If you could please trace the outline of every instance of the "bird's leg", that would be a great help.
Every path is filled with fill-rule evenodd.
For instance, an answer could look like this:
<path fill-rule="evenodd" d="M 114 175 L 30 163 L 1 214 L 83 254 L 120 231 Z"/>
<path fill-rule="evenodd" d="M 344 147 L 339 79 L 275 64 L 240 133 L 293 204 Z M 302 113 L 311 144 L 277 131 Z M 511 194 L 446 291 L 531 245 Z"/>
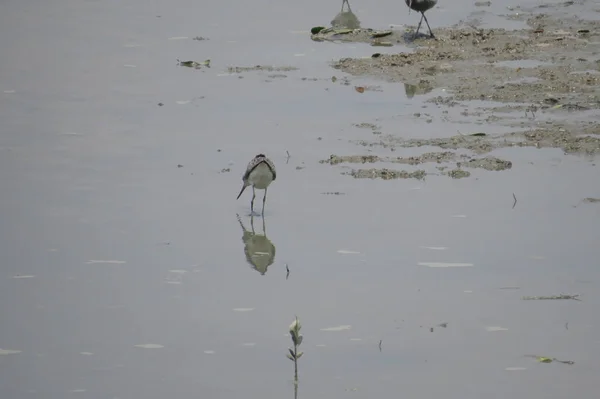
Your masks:
<path fill-rule="evenodd" d="M 348 0 L 343 0 L 341 10 L 342 13 L 344 9 L 344 5 L 347 4 L 348 4 L 348 8 L 349 6 Z"/>
<path fill-rule="evenodd" d="M 414 35 L 414 39 L 416 39 L 421 25 L 424 17 L 424 13 L 422 13 L 422 16 L 419 23 Z"/>
<path fill-rule="evenodd" d="M 265 193 L 263 199 L 263 201 L 262 214 L 264 218 L 264 211 L 266 200 L 267 192 L 267 188 L 265 188 Z"/>
<path fill-rule="evenodd" d="M 253 219 L 254 215 L 252 212 L 250 217 L 252 233 L 253 235 L 257 234 L 255 232 L 254 225 L 254 221 Z"/>
<path fill-rule="evenodd" d="M 422 13 L 423 18 L 424 18 L 429 30 L 430 36 L 431 38 L 435 38 L 435 36 L 434 36 L 430 27 L 427 19 L 424 13 Z"/>
<path fill-rule="evenodd" d="M 253 191 L 253 196 L 251 202 L 251 215 L 253 212 L 253 206 L 255 198 L 255 190 L 254 186 L 252 187 Z"/>
<path fill-rule="evenodd" d="M 263 234 L 266 238 L 266 226 L 264 216 L 264 211 L 262 216 L 263 228 Z"/>

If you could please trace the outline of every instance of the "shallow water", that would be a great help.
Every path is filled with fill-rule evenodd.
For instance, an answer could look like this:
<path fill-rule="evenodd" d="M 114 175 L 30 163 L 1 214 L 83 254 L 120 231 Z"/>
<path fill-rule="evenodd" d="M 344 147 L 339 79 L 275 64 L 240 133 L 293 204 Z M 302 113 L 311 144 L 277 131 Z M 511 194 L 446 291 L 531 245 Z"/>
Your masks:
<path fill-rule="evenodd" d="M 501 149 L 491 154 L 513 162 L 513 168 L 499 173 L 472 169 L 472 178 L 456 180 L 437 175 L 424 180 L 359 180 L 339 174 L 342 169 L 317 162 L 334 153 L 363 153 L 351 140 L 373 138 L 371 130 L 352 126 L 365 121 L 404 137 L 441 137 L 482 130 L 476 122 L 450 125 L 437 106 L 422 102 L 437 92 L 407 98 L 404 85 L 357 78 L 347 87 L 327 62 L 343 57 L 368 56 L 378 50 L 366 45 L 311 42 L 307 32 L 313 25 L 326 24 L 340 10 L 337 2 L 245 2 L 210 4 L 182 0 L 168 3 L 73 1 L 4 2 L 0 8 L 0 140 L 1 212 L 0 315 L 0 385 L 6 398 L 61 398 L 73 396 L 96 398 L 274 397 L 293 396 L 293 366 L 286 358 L 288 325 L 296 314 L 304 322 L 299 397 L 387 396 L 400 393 L 410 396 L 460 398 L 501 397 L 560 398 L 567 396 L 589 397 L 597 377 L 599 281 L 599 204 L 580 202 L 584 197 L 599 197 L 597 159 L 563 155 L 558 149 Z M 236 201 L 246 163 L 258 152 L 266 152 L 277 165 L 278 177 L 270 188 L 265 215 L 266 235 L 277 251 L 264 276 L 247 264 L 238 213 L 249 230 L 249 192 Z M 400 2 L 351 4 L 364 26 L 385 27 L 391 24 L 417 24 L 417 15 Z M 465 8 L 442 5 L 427 14 L 433 29 L 469 18 Z M 227 74 L 227 66 L 297 66 L 298 71 Z M 521 301 L 523 295 L 553 295 L 581 293 L 583 301 Z M 212 60 L 210 69 L 195 70 L 176 66 L 176 59 Z M 501 25 L 506 9 L 494 3 L 481 18 Z M 528 354 L 575 361 L 574 365 L 536 363 Z M 358 84 L 380 86 L 383 91 L 355 92 Z M 464 263 L 467 267 L 426 267 L 431 263 Z M 403 149 L 394 156 L 418 154 L 424 149 Z M 431 113 L 432 121 L 413 117 L 416 112 Z M 260 216 L 253 221 L 259 235 L 264 230 Z M 490 125 L 489 134 L 504 129 Z"/>

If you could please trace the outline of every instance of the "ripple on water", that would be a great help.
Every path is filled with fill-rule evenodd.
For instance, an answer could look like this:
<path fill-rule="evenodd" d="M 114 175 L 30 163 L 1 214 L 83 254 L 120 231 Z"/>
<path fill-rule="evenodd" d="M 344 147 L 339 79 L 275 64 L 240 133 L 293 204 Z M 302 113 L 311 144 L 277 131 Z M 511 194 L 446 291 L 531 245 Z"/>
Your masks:
<path fill-rule="evenodd" d="M 321 329 L 321 331 L 334 331 L 334 332 L 347 330 L 351 329 L 351 326 L 349 325 L 339 325 L 341 326 L 329 327 Z"/>
<path fill-rule="evenodd" d="M 18 354 L 22 352 L 23 351 L 17 350 L 4 349 L 0 348 L 0 355 L 7 355 Z"/>
<path fill-rule="evenodd" d="M 471 263 L 457 263 L 435 262 L 419 262 L 418 265 L 423 266 L 425 266 L 433 268 L 440 268 L 459 267 L 471 267 L 475 265 Z"/>
<path fill-rule="evenodd" d="M 164 348 L 164 346 L 159 344 L 138 344 L 134 346 L 136 347 L 146 349 L 159 349 Z"/>

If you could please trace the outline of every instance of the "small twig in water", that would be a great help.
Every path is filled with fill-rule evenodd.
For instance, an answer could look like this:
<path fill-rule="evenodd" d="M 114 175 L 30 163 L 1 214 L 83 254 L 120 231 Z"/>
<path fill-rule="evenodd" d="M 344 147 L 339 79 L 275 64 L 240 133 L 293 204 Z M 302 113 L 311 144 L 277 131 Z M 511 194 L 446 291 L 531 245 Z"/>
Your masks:
<path fill-rule="evenodd" d="M 288 279 L 290 272 L 288 265 L 289 264 L 284 265 L 286 266 L 286 280 Z"/>
<path fill-rule="evenodd" d="M 517 203 L 517 199 L 514 193 L 513 194 L 514 201 L 512 209 L 514 209 Z"/>
<path fill-rule="evenodd" d="M 382 350 L 382 340 L 380 340 L 379 343 L 379 349 L 381 353 Z"/>
<path fill-rule="evenodd" d="M 524 355 L 527 357 L 535 358 L 538 362 L 543 363 L 549 363 L 556 362 L 564 364 L 572 365 L 576 363 L 574 361 L 566 360 L 561 360 L 556 358 L 552 358 L 543 356 L 533 355 Z"/>
<path fill-rule="evenodd" d="M 286 162 L 287 165 L 289 162 L 289 158 L 290 160 L 291 156 L 289 152 L 289 151 L 286 150 L 287 157 Z"/>
<path fill-rule="evenodd" d="M 571 365 L 575 364 L 575 362 L 574 361 L 570 361 L 566 360 L 568 361 L 561 360 L 554 358 L 551 360 L 561 363 Z"/>
<path fill-rule="evenodd" d="M 568 330 L 568 324 L 570 323 L 566 322 L 565 325 L 566 330 Z"/>

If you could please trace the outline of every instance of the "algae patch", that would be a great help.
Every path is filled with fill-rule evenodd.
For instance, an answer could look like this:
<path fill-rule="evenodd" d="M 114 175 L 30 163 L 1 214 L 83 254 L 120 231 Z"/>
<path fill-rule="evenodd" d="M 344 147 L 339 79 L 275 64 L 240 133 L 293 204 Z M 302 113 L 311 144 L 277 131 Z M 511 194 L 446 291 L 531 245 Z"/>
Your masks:
<path fill-rule="evenodd" d="M 404 170 L 393 170 L 385 168 L 379 169 L 373 168 L 371 169 L 363 169 L 353 170 L 343 174 L 348 174 L 356 178 L 362 178 L 375 179 L 379 178 L 384 180 L 403 179 L 416 179 L 420 180 L 424 179 L 427 173 L 423 170 L 418 170 L 413 172 L 409 172 Z"/>
<path fill-rule="evenodd" d="M 472 159 L 464 163 L 464 167 L 477 168 L 481 168 L 490 171 L 499 171 L 509 169 L 512 167 L 512 162 L 504 160 L 494 157 L 483 157 L 485 158 Z"/>
<path fill-rule="evenodd" d="M 438 164 L 456 162 L 457 168 L 452 170 L 444 171 L 448 166 L 438 166 L 437 169 L 444 175 L 456 179 L 464 178 L 471 176 L 471 172 L 461 169 L 462 166 L 473 168 L 479 168 L 491 171 L 500 171 L 512 168 L 512 162 L 491 156 L 480 158 L 476 158 L 465 154 L 461 154 L 451 151 L 444 151 L 442 152 L 430 152 L 424 153 L 418 156 L 406 157 L 389 157 L 373 155 L 338 155 L 332 154 L 328 159 L 320 160 L 321 164 L 337 165 L 345 163 L 364 164 L 371 164 L 379 162 L 412 165 L 431 164 Z M 380 178 L 387 180 L 401 178 L 411 178 L 422 179 L 429 174 L 439 174 L 420 170 L 413 172 L 391 170 L 385 168 L 381 169 L 374 168 L 370 169 L 364 169 L 352 170 L 352 172 L 345 172 L 342 174 L 349 174 L 356 178 Z"/>
<path fill-rule="evenodd" d="M 454 179 L 459 179 L 468 177 L 472 174 L 470 172 L 460 169 L 456 169 L 450 170 L 442 173 Z"/>
<path fill-rule="evenodd" d="M 286 72 L 295 71 L 299 69 L 297 67 L 289 66 L 283 66 L 279 67 L 264 65 L 257 65 L 255 66 L 246 67 L 238 66 L 232 66 L 228 67 L 228 73 L 240 73 L 256 71 L 269 72 Z"/>

